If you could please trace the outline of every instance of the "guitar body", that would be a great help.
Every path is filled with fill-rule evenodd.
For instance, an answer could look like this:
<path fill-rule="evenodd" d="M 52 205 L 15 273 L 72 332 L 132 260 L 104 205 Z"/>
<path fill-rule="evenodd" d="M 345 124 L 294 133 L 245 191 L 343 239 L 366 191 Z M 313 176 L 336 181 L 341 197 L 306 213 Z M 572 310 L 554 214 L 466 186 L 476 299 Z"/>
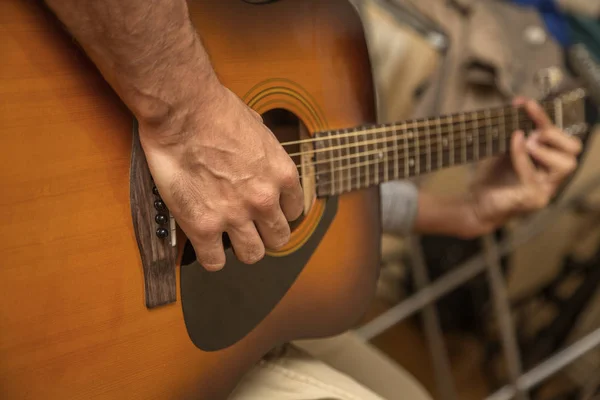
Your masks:
<path fill-rule="evenodd" d="M 266 297 L 254 305 L 251 294 L 236 292 L 245 301 L 229 302 L 233 311 L 237 303 L 238 314 L 218 314 L 221 320 L 233 319 L 231 342 L 202 351 L 190 337 L 191 324 L 207 342 L 230 333 L 195 318 L 207 312 L 191 302 L 184 315 L 180 293 L 181 261 L 186 237 L 179 232 L 175 273 L 178 299 L 160 306 L 148 307 L 138 235 L 132 216 L 142 204 L 132 204 L 132 161 L 135 119 L 52 15 L 37 1 L 4 0 L 0 2 L 0 133 L 2 197 L 0 243 L 0 399 L 225 399 L 245 372 L 273 347 L 290 340 L 334 335 L 352 327 L 364 312 L 374 291 L 378 271 L 380 223 L 378 187 L 356 191 L 333 198 L 314 200 L 294 232 L 286 253 L 268 255 L 265 266 L 244 266 L 245 274 L 256 268 L 254 287 Z M 347 0 L 285 0 L 259 5 L 239 0 L 190 0 L 190 12 L 222 82 L 262 114 L 279 137 L 310 135 L 319 130 L 352 127 L 375 120 L 374 96 L 369 61 L 360 20 Z M 274 266 L 281 270 L 302 259 L 297 273 L 277 287 L 277 280 L 259 288 L 260 276 Z M 302 253 L 312 235 L 319 235 L 310 253 Z M 204 291 L 199 299 L 210 307 L 211 293 Z M 243 314 L 254 314 L 254 320 L 238 325 Z M 288 114 L 275 110 L 286 110 L 299 121 L 290 125 Z M 228 281 L 236 281 L 236 269 L 232 267 Z M 238 291 L 244 283 L 240 274 Z M 217 280 L 218 274 L 205 277 Z"/>

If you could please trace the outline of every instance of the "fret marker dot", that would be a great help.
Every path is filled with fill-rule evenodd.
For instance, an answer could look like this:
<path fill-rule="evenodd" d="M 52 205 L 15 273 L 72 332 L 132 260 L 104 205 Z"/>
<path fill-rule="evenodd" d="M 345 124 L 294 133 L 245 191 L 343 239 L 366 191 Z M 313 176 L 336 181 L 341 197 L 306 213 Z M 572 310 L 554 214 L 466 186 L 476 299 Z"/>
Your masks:
<path fill-rule="evenodd" d="M 409 161 L 409 164 L 411 167 L 415 165 L 415 161 L 412 157 Z"/>
<path fill-rule="evenodd" d="M 468 137 L 468 141 L 470 144 L 473 140 L 473 139 L 472 135 L 469 135 Z"/>
<path fill-rule="evenodd" d="M 408 138 L 412 138 L 413 136 L 413 132 L 411 131 L 409 131 L 407 132 Z"/>
<path fill-rule="evenodd" d="M 378 153 L 378 158 L 383 158 L 384 156 L 383 152 L 379 152 L 381 153 Z"/>
<path fill-rule="evenodd" d="M 449 139 L 445 138 L 443 140 L 443 144 L 446 148 L 448 145 L 448 140 Z"/>

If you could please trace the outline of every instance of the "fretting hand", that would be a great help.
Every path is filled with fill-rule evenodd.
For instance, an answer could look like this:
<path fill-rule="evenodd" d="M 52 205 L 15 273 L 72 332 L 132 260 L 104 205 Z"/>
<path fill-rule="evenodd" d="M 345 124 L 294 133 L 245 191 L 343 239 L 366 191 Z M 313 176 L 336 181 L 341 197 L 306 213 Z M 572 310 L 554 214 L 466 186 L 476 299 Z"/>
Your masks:
<path fill-rule="evenodd" d="M 539 104 L 534 101 L 519 98 L 514 101 L 514 106 L 523 106 L 537 126 L 537 130 L 527 137 L 521 132 L 516 132 L 511 139 L 510 156 L 501 157 L 481 166 L 478 175 L 474 181 L 471 190 L 473 211 L 478 222 L 483 226 L 494 227 L 503 223 L 511 216 L 541 209 L 547 205 L 560 185 L 576 169 L 578 156 L 582 149 L 581 140 L 568 135 L 554 125 Z"/>

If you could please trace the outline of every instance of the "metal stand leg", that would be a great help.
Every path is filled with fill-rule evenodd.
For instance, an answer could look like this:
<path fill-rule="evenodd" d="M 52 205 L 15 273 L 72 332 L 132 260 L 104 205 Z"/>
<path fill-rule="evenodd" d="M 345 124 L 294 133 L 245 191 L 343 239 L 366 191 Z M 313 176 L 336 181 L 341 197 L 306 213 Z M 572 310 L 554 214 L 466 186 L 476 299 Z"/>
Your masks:
<path fill-rule="evenodd" d="M 600 345 L 600 328 L 562 351 L 556 354 L 518 378 L 520 388 L 527 390 L 532 388 L 555 374 L 575 361 L 582 356 Z M 509 400 L 515 397 L 516 391 L 514 385 L 509 385 L 502 388 L 492 395 L 485 400 Z"/>
<path fill-rule="evenodd" d="M 434 305 L 430 304 L 423 309 L 424 327 L 427 338 L 434 367 L 435 378 L 438 391 L 439 398 L 446 400 L 453 400 L 458 398 L 455 386 L 452 377 L 452 371 L 439 321 L 439 317 L 436 309 Z M 430 283 L 422 248 L 418 236 L 413 236 L 409 238 L 410 252 L 414 268 L 414 280 L 417 290 L 424 290 Z"/>
<path fill-rule="evenodd" d="M 530 396 L 518 386 L 518 379 L 522 372 L 521 358 L 517 343 L 515 330 L 510 309 L 510 303 L 504 279 L 503 278 L 500 264 L 496 244 L 492 235 L 485 235 L 482 239 L 490 286 L 497 320 L 499 324 L 508 373 L 512 384 L 516 387 L 517 398 L 520 400 L 528 400 Z"/>

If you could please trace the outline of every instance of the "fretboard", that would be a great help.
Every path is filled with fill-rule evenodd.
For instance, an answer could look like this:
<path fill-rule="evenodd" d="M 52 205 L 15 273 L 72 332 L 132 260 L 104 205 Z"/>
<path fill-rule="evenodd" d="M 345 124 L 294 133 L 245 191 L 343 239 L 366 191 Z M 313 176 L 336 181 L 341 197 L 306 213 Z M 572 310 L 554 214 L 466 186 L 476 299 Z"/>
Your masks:
<path fill-rule="evenodd" d="M 534 129 L 535 125 L 524 109 L 507 106 L 496 108 L 455 114 L 439 117 L 409 121 L 397 124 L 387 124 L 363 126 L 352 129 L 319 132 L 316 136 L 313 161 L 315 165 L 317 196 L 330 196 L 361 189 L 389 181 L 407 179 L 445 168 L 474 162 L 508 152 L 512 135 L 517 129 L 528 133 Z M 553 102 L 540 103 L 554 123 L 557 115 L 562 118 Z"/>

